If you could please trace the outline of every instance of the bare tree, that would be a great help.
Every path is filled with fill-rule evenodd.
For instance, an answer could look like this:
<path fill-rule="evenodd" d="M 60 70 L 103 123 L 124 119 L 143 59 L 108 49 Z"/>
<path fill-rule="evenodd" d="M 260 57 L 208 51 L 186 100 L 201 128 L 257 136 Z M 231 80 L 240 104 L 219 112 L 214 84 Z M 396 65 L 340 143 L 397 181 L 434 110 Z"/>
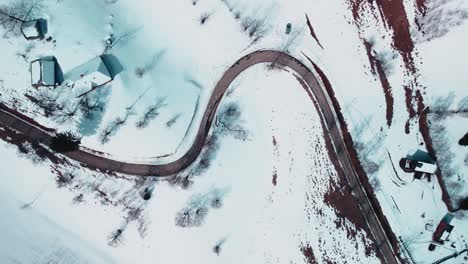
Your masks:
<path fill-rule="evenodd" d="M 105 129 L 101 131 L 101 133 L 99 137 L 101 144 L 109 143 L 111 136 L 115 135 L 120 128 L 121 127 L 126 123 L 131 113 L 127 112 L 126 113 L 123 117 L 118 117 L 108 124 Z"/>
<path fill-rule="evenodd" d="M 199 19 L 200 25 L 204 25 L 209 19 L 213 13 L 214 12 L 204 12 L 200 15 Z"/>
<path fill-rule="evenodd" d="M 468 19 L 468 11 L 461 6 L 463 1 L 455 0 L 428 0 L 426 4 L 427 8 L 425 12 L 421 12 L 415 17 L 418 27 L 411 31 L 413 41 L 418 43 L 430 41 L 434 39 L 442 37 L 458 26 L 462 25 L 465 20 Z"/>
<path fill-rule="evenodd" d="M 65 187 L 71 184 L 74 179 L 76 178 L 77 174 L 75 170 L 68 170 L 66 171 L 57 173 L 56 182 L 58 187 L 60 188 Z"/>
<path fill-rule="evenodd" d="M 176 114 L 166 122 L 166 127 L 171 128 L 179 119 L 182 115 L 181 113 L 178 113 Z"/>
<path fill-rule="evenodd" d="M 60 124 L 62 124 L 66 123 L 70 121 L 76 121 L 75 118 L 80 108 L 80 103 L 73 100 L 70 100 L 68 104 L 64 104 L 64 107 L 54 115 L 54 119 Z"/>
<path fill-rule="evenodd" d="M 121 245 L 123 241 L 123 235 L 124 229 L 120 228 L 110 234 L 108 238 L 108 244 L 111 246 L 115 247 Z"/>
<path fill-rule="evenodd" d="M 246 129 L 240 124 L 241 118 L 241 113 L 239 105 L 236 103 L 228 103 L 227 105 L 223 106 L 217 116 L 216 123 L 218 128 L 221 133 L 225 133 L 230 134 L 235 138 L 244 141 L 248 139 L 248 133 Z"/>
<path fill-rule="evenodd" d="M 59 111 L 63 110 L 64 106 L 59 102 L 59 98 L 61 94 L 59 91 L 59 93 L 55 93 L 51 91 L 48 89 L 40 89 L 36 95 L 35 97 L 29 97 L 33 103 L 34 103 L 40 107 L 43 111 L 45 116 L 48 117 L 56 115 Z"/>
<path fill-rule="evenodd" d="M 226 239 L 222 238 L 224 239 L 219 240 L 215 245 L 213 248 L 213 252 L 217 255 L 219 256 L 221 252 L 223 244 L 225 243 Z"/>
<path fill-rule="evenodd" d="M 166 106 L 168 106 L 167 105 L 166 101 L 167 97 L 158 97 L 155 104 L 148 107 L 139 121 L 137 121 L 136 125 L 138 128 L 142 128 L 147 127 L 150 122 L 151 121 L 155 119 L 160 113 L 160 109 Z"/>
<path fill-rule="evenodd" d="M 40 11 L 42 7 L 42 0 L 17 0 L 15 1 L 11 1 L 11 3 L 0 6 L 0 27 L 4 28 L 6 37 L 10 35 L 19 36 L 21 33 L 21 25 L 26 21 L 32 17 L 36 16 Z"/>
<path fill-rule="evenodd" d="M 82 193 L 77 195 L 72 199 L 72 201 L 74 204 L 82 203 L 84 200 L 84 196 Z"/>
<path fill-rule="evenodd" d="M 193 166 L 191 170 L 191 174 L 195 176 L 200 175 L 206 171 L 211 165 L 212 161 L 214 158 L 219 148 L 219 135 L 218 137 L 219 132 L 215 131 L 214 131 L 205 142 L 204 150 L 200 155 L 197 163 Z"/>
<path fill-rule="evenodd" d="M 151 59 L 142 67 L 140 67 L 136 68 L 135 73 L 137 76 L 137 77 L 141 78 L 148 72 L 152 71 L 158 64 L 160 62 L 166 51 L 167 50 L 163 50 L 161 51 L 160 51 L 151 57 Z"/>
<path fill-rule="evenodd" d="M 210 200 L 211 200 L 210 204 L 212 208 L 217 209 L 221 208 L 223 205 L 223 201 L 224 197 L 229 190 L 225 188 L 223 189 L 218 188 L 214 188 L 209 192 Z"/>
<path fill-rule="evenodd" d="M 176 214 L 175 221 L 176 225 L 182 227 L 197 227 L 203 224 L 205 218 L 208 212 L 208 208 L 206 207 L 207 197 L 203 195 L 195 195 L 190 198 L 190 201 L 188 205 Z"/>
<path fill-rule="evenodd" d="M 149 86 L 143 93 L 140 94 L 140 95 L 131 105 L 125 108 L 125 113 L 122 117 L 118 117 L 108 124 L 104 130 L 102 130 L 99 137 L 101 144 L 104 144 L 109 142 L 111 136 L 115 134 L 127 121 L 132 114 L 133 114 L 133 110 L 136 105 L 140 101 L 150 88 Z"/>
<path fill-rule="evenodd" d="M 179 174 L 174 176 L 169 179 L 169 183 L 174 186 L 178 186 L 185 190 L 188 190 L 193 185 L 192 174 L 183 175 Z"/>
<path fill-rule="evenodd" d="M 94 97 L 90 95 L 92 94 L 89 94 L 80 98 L 79 105 L 80 109 L 86 118 L 87 117 L 91 116 L 94 112 L 100 112 L 104 111 L 104 107 L 103 103 L 100 99 L 99 97 Z"/>
<path fill-rule="evenodd" d="M 468 112 L 468 96 L 465 96 L 464 98 L 460 100 L 457 107 L 457 111 L 461 113 L 464 112 Z"/>

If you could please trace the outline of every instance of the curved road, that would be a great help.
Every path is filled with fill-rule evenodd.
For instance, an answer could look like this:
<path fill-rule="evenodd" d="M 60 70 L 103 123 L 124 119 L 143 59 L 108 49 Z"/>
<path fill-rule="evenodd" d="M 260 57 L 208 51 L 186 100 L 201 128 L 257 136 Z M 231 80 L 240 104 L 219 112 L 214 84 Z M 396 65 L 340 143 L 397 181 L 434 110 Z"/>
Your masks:
<path fill-rule="evenodd" d="M 300 81 L 306 83 L 303 86 L 308 94 L 313 96 L 320 109 L 320 113 L 325 129 L 333 144 L 337 158 L 356 198 L 370 230 L 385 263 L 400 263 L 393 250 L 386 233 L 376 213 L 372 207 L 368 197 L 353 166 L 345 145 L 340 127 L 340 123 L 337 118 L 335 110 L 328 95 L 323 89 L 312 71 L 307 68 L 304 64 L 295 58 L 279 51 L 267 50 L 260 50 L 247 55 L 240 59 L 226 71 L 215 87 L 201 121 L 194 142 L 188 151 L 179 159 L 170 163 L 157 165 L 128 163 L 114 160 L 100 156 L 85 148 L 64 154 L 70 158 L 83 163 L 90 167 L 99 169 L 103 171 L 113 171 L 127 174 L 145 176 L 168 176 L 184 170 L 196 160 L 202 149 L 216 113 L 217 108 L 222 98 L 232 81 L 242 72 L 252 66 L 263 63 L 274 63 L 278 66 L 292 69 Z M 0 122 L 5 125 L 24 134 L 33 140 L 48 144 L 54 133 L 36 123 L 32 120 L 4 107 L 0 111 Z"/>

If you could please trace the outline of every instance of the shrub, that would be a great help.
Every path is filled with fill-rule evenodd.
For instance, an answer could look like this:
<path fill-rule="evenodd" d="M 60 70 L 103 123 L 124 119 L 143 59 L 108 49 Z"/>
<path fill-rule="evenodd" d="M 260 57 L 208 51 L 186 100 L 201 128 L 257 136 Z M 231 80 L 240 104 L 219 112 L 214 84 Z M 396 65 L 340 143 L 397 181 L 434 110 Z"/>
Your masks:
<path fill-rule="evenodd" d="M 78 150 L 79 146 L 81 143 L 81 137 L 78 136 L 71 132 L 60 132 L 55 135 L 51 140 L 50 145 L 49 145 L 52 150 L 56 152 L 63 153 Z"/>
<path fill-rule="evenodd" d="M 464 146 L 468 146 L 468 133 L 467 133 L 459 140 L 458 144 L 459 142 L 459 145 Z"/>

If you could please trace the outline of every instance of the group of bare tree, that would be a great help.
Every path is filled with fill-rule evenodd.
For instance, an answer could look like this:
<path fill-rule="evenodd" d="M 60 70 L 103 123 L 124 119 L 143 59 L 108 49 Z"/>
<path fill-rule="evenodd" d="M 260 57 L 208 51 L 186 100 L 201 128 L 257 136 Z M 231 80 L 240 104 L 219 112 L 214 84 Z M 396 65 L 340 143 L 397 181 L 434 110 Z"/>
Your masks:
<path fill-rule="evenodd" d="M 456 95 L 452 92 L 445 96 L 441 96 L 434 98 L 428 108 L 428 113 L 431 117 L 431 119 L 437 121 L 442 120 L 451 115 L 468 115 L 468 96 L 462 98 L 455 106 Z"/>
<path fill-rule="evenodd" d="M 134 109 L 151 87 L 149 87 L 141 93 L 132 104 L 125 108 L 125 112 L 124 112 L 123 116 L 119 116 L 117 117 L 106 126 L 101 132 L 99 136 L 99 137 L 101 144 L 109 143 L 111 136 L 115 135 L 120 128 L 127 123 L 128 120 L 130 116 L 134 114 Z"/>
<path fill-rule="evenodd" d="M 99 89 L 85 95 L 85 96 L 77 98 L 72 93 L 66 86 L 61 86 L 54 90 L 46 89 L 41 89 L 37 91 L 35 95 L 30 97 L 33 102 L 43 110 L 44 116 L 50 117 L 60 124 L 68 122 L 71 120 L 77 122 L 77 117 L 80 112 L 85 119 L 91 119 L 95 113 L 104 111 L 105 105 L 105 89 Z"/>
<path fill-rule="evenodd" d="M 166 106 L 168 106 L 167 105 L 166 101 L 167 97 L 157 97 L 156 100 L 155 104 L 148 106 L 144 112 L 143 116 L 136 122 L 136 126 L 139 128 L 144 128 L 148 126 L 150 122 L 151 121 L 155 119 L 160 113 L 160 109 Z"/>
<path fill-rule="evenodd" d="M 222 206 L 222 202 L 224 197 L 228 191 L 227 189 L 220 189 L 216 188 L 205 194 L 197 194 L 191 197 L 189 203 L 181 210 L 176 214 L 175 221 L 176 225 L 182 227 L 197 227 L 202 225 L 207 215 L 210 208 L 218 209 Z"/>
<path fill-rule="evenodd" d="M 455 115 L 466 116 L 468 112 L 468 97 L 464 97 L 455 104 L 456 98 L 455 93 L 450 93 L 446 96 L 442 96 L 434 98 L 428 108 L 428 117 L 430 121 L 430 132 L 437 156 L 437 162 L 440 172 L 446 180 L 446 185 L 451 197 L 456 200 L 465 184 L 465 178 L 453 162 L 455 155 L 450 142 L 455 140 L 449 138 L 448 128 L 444 120 L 450 116 Z"/>
<path fill-rule="evenodd" d="M 217 115 L 216 122 L 217 130 L 223 134 L 228 134 L 239 140 L 244 141 L 248 139 L 249 132 L 242 126 L 241 121 L 241 111 L 240 107 L 238 103 L 232 102 L 222 106 Z"/>
<path fill-rule="evenodd" d="M 462 25 L 465 20 L 468 19 L 468 11 L 463 6 L 463 0 L 428 0 L 426 4 L 426 10 L 416 15 L 416 19 L 418 26 L 418 30 L 412 30 L 412 39 L 418 43 L 430 41 L 442 37 L 458 26 Z"/>
<path fill-rule="evenodd" d="M 144 204 L 140 206 L 135 208 L 129 208 L 122 224 L 114 231 L 108 236 L 108 244 L 113 247 L 116 247 L 122 244 L 124 240 L 124 235 L 126 230 L 128 226 L 131 222 L 137 222 L 137 229 L 139 233 L 140 237 L 144 238 L 148 231 L 148 224 L 146 216 L 144 214 Z"/>
<path fill-rule="evenodd" d="M 166 51 L 167 50 L 162 50 L 153 55 L 150 59 L 145 65 L 141 67 L 137 67 L 135 70 L 135 74 L 136 74 L 138 78 L 142 78 L 145 74 L 152 71 L 158 64 L 162 59 Z"/>

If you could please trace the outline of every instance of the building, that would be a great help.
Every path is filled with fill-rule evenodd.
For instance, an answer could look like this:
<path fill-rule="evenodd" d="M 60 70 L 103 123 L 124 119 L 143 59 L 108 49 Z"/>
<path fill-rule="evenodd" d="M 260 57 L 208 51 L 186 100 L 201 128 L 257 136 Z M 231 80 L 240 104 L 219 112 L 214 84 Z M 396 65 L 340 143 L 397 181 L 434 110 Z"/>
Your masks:
<path fill-rule="evenodd" d="M 442 244 L 444 244 L 445 241 L 447 241 L 454 227 L 451 223 L 454 217 L 454 215 L 447 213 L 442 219 L 434 232 L 432 237 L 433 241 Z"/>
<path fill-rule="evenodd" d="M 47 21 L 44 19 L 37 19 L 35 20 L 27 21 L 22 23 L 21 26 L 21 31 L 24 37 L 28 40 L 43 39 L 47 32 Z"/>
<path fill-rule="evenodd" d="M 425 175 L 429 176 L 437 171 L 437 166 L 435 160 L 426 152 L 418 150 L 412 155 L 408 155 L 407 157 L 400 160 L 400 167 L 406 172 L 411 173 L 415 173 L 415 178 L 420 179 Z"/>
<path fill-rule="evenodd" d="M 112 81 L 113 77 L 110 67 L 106 61 L 103 56 L 99 56 L 73 69 L 65 74 L 65 81 L 68 83 L 73 83 L 73 86 L 77 85 L 82 86 L 94 87 L 101 86 Z"/>
<path fill-rule="evenodd" d="M 56 87 L 62 83 L 61 79 L 59 76 L 60 72 L 60 68 L 57 61 L 54 57 L 45 57 L 32 61 L 30 66 L 31 76 L 31 80 L 32 86 L 36 88 L 44 86 L 47 87 Z"/>

